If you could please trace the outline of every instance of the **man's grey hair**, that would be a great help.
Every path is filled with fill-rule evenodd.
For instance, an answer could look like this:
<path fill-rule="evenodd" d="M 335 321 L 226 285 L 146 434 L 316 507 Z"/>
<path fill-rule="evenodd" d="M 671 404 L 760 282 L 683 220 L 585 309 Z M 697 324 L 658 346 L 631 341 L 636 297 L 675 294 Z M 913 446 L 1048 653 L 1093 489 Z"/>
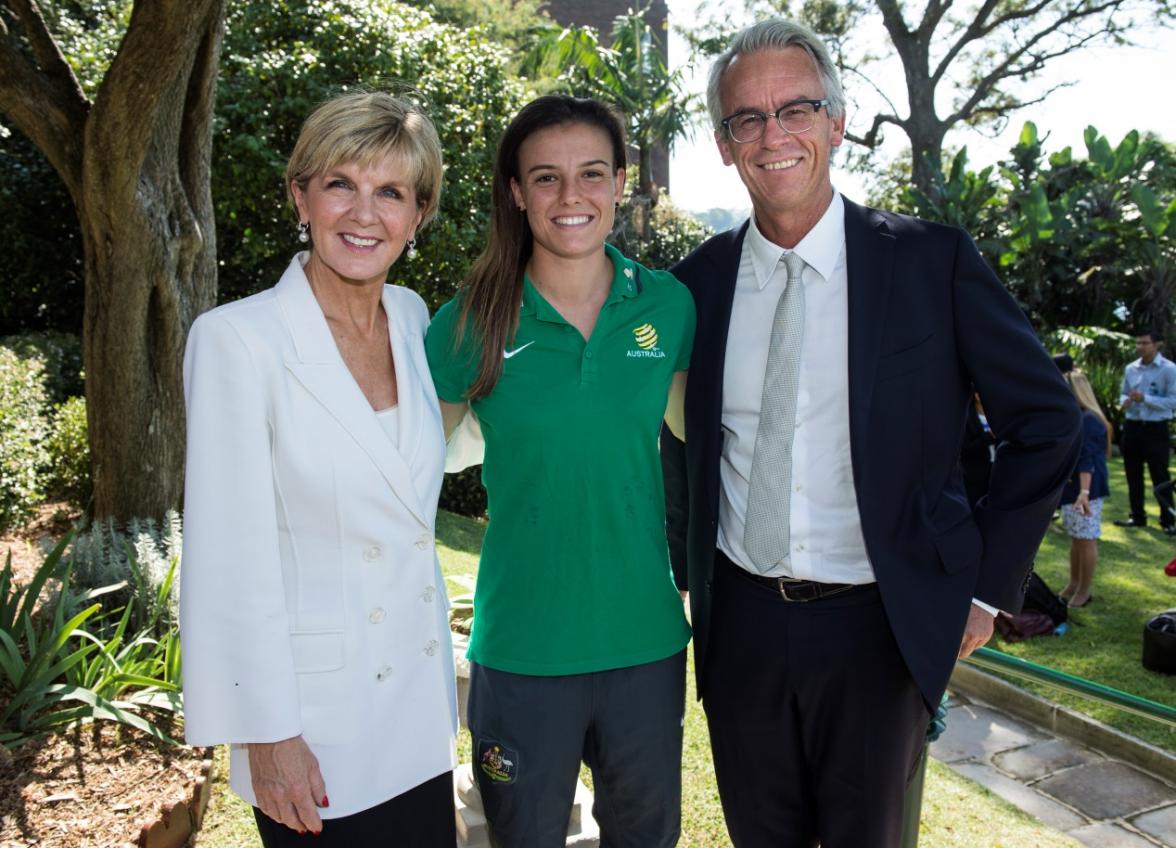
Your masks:
<path fill-rule="evenodd" d="M 813 59 L 824 88 L 824 97 L 830 101 L 827 110 L 830 117 L 839 117 L 845 113 L 845 99 L 836 68 L 824 43 L 814 31 L 798 23 L 777 18 L 757 23 L 737 33 L 727 48 L 715 61 L 710 70 L 707 88 L 707 106 L 714 129 L 719 131 L 723 117 L 720 90 L 722 79 L 734 58 L 765 50 L 774 50 L 799 46 Z"/>

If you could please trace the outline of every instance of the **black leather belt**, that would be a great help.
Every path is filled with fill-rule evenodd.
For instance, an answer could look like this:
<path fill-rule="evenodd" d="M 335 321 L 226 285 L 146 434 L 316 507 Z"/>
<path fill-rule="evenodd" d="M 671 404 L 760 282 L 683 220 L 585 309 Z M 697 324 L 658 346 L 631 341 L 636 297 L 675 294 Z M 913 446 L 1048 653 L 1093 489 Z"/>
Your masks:
<path fill-rule="evenodd" d="M 716 560 L 727 565 L 727 567 L 741 577 L 761 587 L 778 594 L 783 601 L 791 603 L 806 603 L 846 592 L 869 584 L 826 583 L 787 577 L 771 577 L 752 573 L 734 563 L 722 552 L 718 550 Z"/>

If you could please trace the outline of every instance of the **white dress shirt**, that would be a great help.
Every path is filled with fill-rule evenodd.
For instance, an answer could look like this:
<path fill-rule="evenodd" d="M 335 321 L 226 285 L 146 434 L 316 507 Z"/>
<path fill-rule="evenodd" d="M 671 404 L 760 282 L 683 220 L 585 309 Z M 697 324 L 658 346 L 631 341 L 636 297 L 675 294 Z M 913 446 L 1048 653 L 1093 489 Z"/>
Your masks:
<path fill-rule="evenodd" d="M 780 258 L 789 251 L 771 242 L 760 232 L 753 217 L 745 237 L 736 284 L 724 366 L 718 547 L 734 562 L 753 572 L 825 582 L 863 584 L 876 580 L 868 560 L 856 501 L 850 452 L 848 392 L 848 304 L 844 217 L 844 202 L 836 192 L 826 212 L 794 249 L 807 264 L 802 277 L 805 288 L 805 323 L 800 362 L 792 468 L 790 515 L 790 555 L 765 572 L 754 567 L 743 546 L 745 515 L 771 330 L 777 303 L 788 279 Z"/>

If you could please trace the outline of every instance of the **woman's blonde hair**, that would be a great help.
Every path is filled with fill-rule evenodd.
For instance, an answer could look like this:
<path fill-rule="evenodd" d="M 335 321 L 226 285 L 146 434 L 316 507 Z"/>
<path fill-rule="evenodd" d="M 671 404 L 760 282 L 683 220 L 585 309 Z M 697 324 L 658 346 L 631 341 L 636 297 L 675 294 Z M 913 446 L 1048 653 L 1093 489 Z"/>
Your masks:
<path fill-rule="evenodd" d="M 1101 409 L 1090 382 L 1084 373 L 1079 370 L 1072 370 L 1064 375 L 1070 388 L 1080 407 L 1089 411 L 1097 417 L 1104 425 L 1106 432 L 1106 453 L 1109 458 L 1111 454 L 1112 434 L 1112 426 Z"/>
<path fill-rule="evenodd" d="M 384 92 L 361 91 L 342 94 L 320 104 L 304 122 L 286 169 L 286 186 L 290 203 L 294 205 L 293 184 L 305 191 L 311 178 L 344 163 L 354 162 L 369 168 L 389 156 L 396 157 L 406 166 L 422 216 L 422 228 L 435 216 L 439 202 L 443 171 L 441 146 L 435 129 L 429 118 L 412 101 Z"/>

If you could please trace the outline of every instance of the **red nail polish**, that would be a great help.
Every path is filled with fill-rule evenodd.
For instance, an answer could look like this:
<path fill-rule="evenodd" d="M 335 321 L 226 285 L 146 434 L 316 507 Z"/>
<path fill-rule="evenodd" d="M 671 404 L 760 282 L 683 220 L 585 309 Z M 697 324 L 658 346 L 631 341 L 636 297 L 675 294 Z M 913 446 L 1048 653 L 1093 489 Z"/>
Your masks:
<path fill-rule="evenodd" d="M 325 793 L 322 799 L 321 806 L 325 808 L 330 806 L 328 797 Z"/>
<path fill-rule="evenodd" d="M 316 837 L 321 836 L 321 831 L 314 831 L 313 833 Z"/>

